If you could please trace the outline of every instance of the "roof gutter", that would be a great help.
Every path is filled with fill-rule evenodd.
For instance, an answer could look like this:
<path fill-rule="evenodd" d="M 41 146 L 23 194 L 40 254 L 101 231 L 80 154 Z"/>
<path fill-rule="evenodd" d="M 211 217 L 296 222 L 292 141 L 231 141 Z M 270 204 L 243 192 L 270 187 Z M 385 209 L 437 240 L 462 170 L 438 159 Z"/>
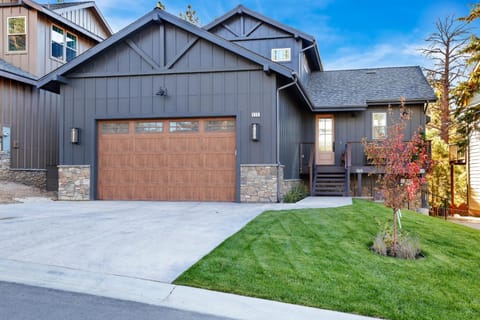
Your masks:
<path fill-rule="evenodd" d="M 0 76 L 13 80 L 17 81 L 34 86 L 38 85 L 37 84 L 37 80 L 20 75 L 12 73 L 8 71 L 2 70 L 0 68 Z"/>
<path fill-rule="evenodd" d="M 401 104 L 402 100 L 400 99 L 388 99 L 384 100 L 366 100 L 367 105 L 375 105 L 394 104 Z M 429 98 L 408 99 L 405 99 L 404 102 L 405 104 L 424 103 L 434 102 L 438 99 L 435 97 L 431 97 Z"/>

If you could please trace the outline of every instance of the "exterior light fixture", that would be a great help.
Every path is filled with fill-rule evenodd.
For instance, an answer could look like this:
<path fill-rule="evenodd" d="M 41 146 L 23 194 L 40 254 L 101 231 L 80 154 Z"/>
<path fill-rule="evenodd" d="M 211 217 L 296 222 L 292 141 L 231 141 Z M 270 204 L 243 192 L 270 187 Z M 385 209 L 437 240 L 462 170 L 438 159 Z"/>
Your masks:
<path fill-rule="evenodd" d="M 164 87 L 160 87 L 158 91 L 156 93 L 157 96 L 167 96 L 167 90 L 166 86 L 164 89 Z"/>
<path fill-rule="evenodd" d="M 78 144 L 79 142 L 79 128 L 71 128 L 70 135 L 70 140 L 72 144 Z"/>
<path fill-rule="evenodd" d="M 258 123 L 252 123 L 251 126 L 251 140 L 254 141 L 259 141 L 260 139 L 260 124 Z"/>

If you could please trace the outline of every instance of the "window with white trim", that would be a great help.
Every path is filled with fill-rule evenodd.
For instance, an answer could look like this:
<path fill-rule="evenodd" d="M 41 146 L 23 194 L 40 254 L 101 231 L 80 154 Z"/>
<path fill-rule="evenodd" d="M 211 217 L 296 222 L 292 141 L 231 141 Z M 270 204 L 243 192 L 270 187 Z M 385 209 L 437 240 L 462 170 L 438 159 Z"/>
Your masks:
<path fill-rule="evenodd" d="M 291 48 L 274 48 L 272 49 L 271 50 L 271 60 L 275 62 L 287 62 L 291 61 Z"/>
<path fill-rule="evenodd" d="M 386 129 L 387 131 L 387 113 L 385 112 L 375 112 L 373 113 L 372 114 L 372 138 L 375 139 L 383 139 L 385 138 L 387 134 Z"/>
<path fill-rule="evenodd" d="M 51 57 L 59 60 L 68 62 L 76 57 L 78 49 L 78 45 L 77 36 L 55 25 L 52 25 L 51 32 Z"/>
<path fill-rule="evenodd" d="M 17 16 L 15 17 L 7 17 L 7 31 L 8 47 L 7 51 L 11 53 L 14 52 L 25 52 L 27 49 L 27 33 L 26 16 Z"/>

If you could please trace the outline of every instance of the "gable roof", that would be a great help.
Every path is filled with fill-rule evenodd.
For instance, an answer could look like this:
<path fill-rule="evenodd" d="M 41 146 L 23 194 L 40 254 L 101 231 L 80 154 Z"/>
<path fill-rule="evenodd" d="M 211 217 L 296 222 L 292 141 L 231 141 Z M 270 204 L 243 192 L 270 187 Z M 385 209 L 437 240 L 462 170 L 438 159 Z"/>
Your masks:
<path fill-rule="evenodd" d="M 218 26 L 222 24 L 229 19 L 237 14 L 245 14 L 267 23 L 279 29 L 291 34 L 296 38 L 300 38 L 303 40 L 306 47 L 312 46 L 308 50 L 317 64 L 318 70 L 323 70 L 323 66 L 321 60 L 317 44 L 315 37 L 304 32 L 282 23 L 252 10 L 242 5 L 239 5 L 234 8 L 218 18 L 203 27 L 204 29 L 209 31 Z"/>
<path fill-rule="evenodd" d="M 84 1 L 82 2 L 66 2 L 50 4 L 42 4 L 43 7 L 53 11 L 60 15 L 65 12 L 77 10 L 82 9 L 87 9 L 89 8 L 94 11 L 95 15 L 100 19 L 106 29 L 112 36 L 113 32 L 107 21 L 99 9 L 94 1 Z"/>
<path fill-rule="evenodd" d="M 165 21 L 185 30 L 199 37 L 211 42 L 244 58 L 261 65 L 265 71 L 273 71 L 281 75 L 291 79 L 295 79 L 296 75 L 294 71 L 287 67 L 272 61 L 239 45 L 230 42 L 167 12 L 158 8 L 154 8 L 153 10 L 104 41 L 100 43 L 54 71 L 40 79 L 39 83 L 39 87 L 58 93 L 60 86 L 62 77 L 71 70 L 96 55 L 125 39 L 138 30 L 151 23 L 161 23 Z"/>
<path fill-rule="evenodd" d="M 275 27 L 293 35 L 301 38 L 312 43 L 315 42 L 315 38 L 312 36 L 282 23 L 274 20 L 270 18 L 252 10 L 242 5 L 239 5 L 234 8 L 203 27 L 206 30 L 210 30 L 219 25 L 223 23 L 227 20 L 234 16 L 234 15 L 244 13 L 257 19 L 265 22 Z"/>
<path fill-rule="evenodd" d="M 306 89 L 309 94 L 316 111 L 340 111 L 359 110 L 366 109 L 368 105 L 373 105 L 395 103 L 399 103 L 401 97 L 405 98 L 406 103 L 425 102 L 433 102 L 437 99 L 432 89 L 428 83 L 420 67 L 416 66 L 409 66 L 405 67 L 397 67 L 328 71 L 312 73 L 306 85 Z"/>
<path fill-rule="evenodd" d="M 32 85 L 36 85 L 36 77 L 30 73 L 26 72 L 19 68 L 15 66 L 8 63 L 2 59 L 0 59 L 0 77 L 3 77 L 17 81 Z"/>
<path fill-rule="evenodd" d="M 61 23 L 98 42 L 105 40 L 96 34 L 84 28 L 65 18 L 59 14 L 52 10 L 32 0 L 21 0 L 18 2 L 12 3 L 12 5 L 17 5 L 22 4 L 32 8 Z M 100 12 L 93 2 L 92 8 L 97 11 L 99 17 L 103 17 Z M 111 33 L 111 30 L 109 26 L 103 18 L 102 24 L 103 22 L 107 28 Z"/>

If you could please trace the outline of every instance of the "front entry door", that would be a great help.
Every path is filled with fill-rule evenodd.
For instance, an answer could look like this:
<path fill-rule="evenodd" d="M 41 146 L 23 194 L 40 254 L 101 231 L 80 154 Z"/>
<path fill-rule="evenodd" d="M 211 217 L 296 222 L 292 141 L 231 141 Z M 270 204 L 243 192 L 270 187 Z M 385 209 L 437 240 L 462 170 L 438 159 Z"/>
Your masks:
<path fill-rule="evenodd" d="M 333 115 L 322 115 L 316 117 L 316 165 L 335 165 L 334 135 L 334 119 Z"/>

